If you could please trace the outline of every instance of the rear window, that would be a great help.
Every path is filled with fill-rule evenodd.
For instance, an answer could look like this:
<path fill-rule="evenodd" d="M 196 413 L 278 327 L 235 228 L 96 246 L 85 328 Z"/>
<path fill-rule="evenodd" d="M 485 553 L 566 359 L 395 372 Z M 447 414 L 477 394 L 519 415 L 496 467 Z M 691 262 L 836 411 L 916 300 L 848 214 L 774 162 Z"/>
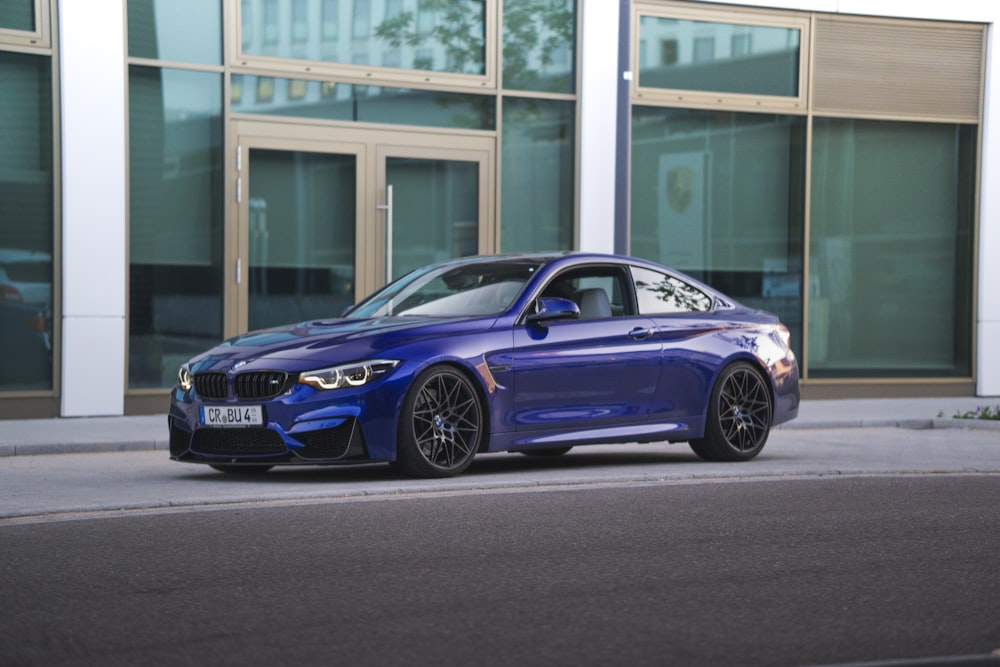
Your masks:
<path fill-rule="evenodd" d="M 632 271 L 640 315 L 703 312 L 711 310 L 712 298 L 700 289 L 673 276 L 644 268 L 632 267 Z"/>

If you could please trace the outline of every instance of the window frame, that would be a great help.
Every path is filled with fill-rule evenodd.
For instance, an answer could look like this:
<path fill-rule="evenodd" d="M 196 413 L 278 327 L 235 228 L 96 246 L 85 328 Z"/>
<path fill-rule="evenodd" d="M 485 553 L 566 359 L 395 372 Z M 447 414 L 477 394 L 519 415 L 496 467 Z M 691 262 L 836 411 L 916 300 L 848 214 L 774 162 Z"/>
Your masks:
<path fill-rule="evenodd" d="M 327 78 L 348 83 L 363 83 L 369 85 L 374 81 L 407 87 L 464 89 L 479 91 L 496 90 L 499 85 L 498 63 L 499 37 L 498 33 L 500 0 L 482 0 L 484 7 L 484 74 L 465 74 L 391 67 L 374 64 L 361 64 L 323 61 L 281 56 L 269 56 L 246 53 L 243 46 L 244 32 L 242 2 L 236 2 L 230 18 L 230 29 L 235 38 L 230 40 L 228 61 L 234 64 L 233 72 L 247 73 L 265 70 L 277 75 L 284 74 L 288 78 Z M 353 25 L 339 26 L 339 39 L 344 39 L 344 34 L 352 35 Z M 329 43 L 326 33 L 321 33 L 321 41 Z M 377 6 L 372 2 L 372 10 Z M 253 30 L 252 24 L 246 27 Z"/>
<path fill-rule="evenodd" d="M 785 12 L 779 15 L 762 11 L 726 9 L 722 10 L 703 9 L 669 3 L 635 2 L 632 9 L 631 30 L 634 37 L 630 49 L 630 94 L 633 104 L 672 106 L 691 108 L 726 108 L 730 110 L 769 111 L 806 114 L 808 107 L 808 69 L 812 18 L 809 14 Z M 653 87 L 642 85 L 639 66 L 642 41 L 640 28 L 643 17 L 692 21 L 732 25 L 799 30 L 797 96 L 785 96 Z"/>
<path fill-rule="evenodd" d="M 28 47 L 43 48 L 52 48 L 50 12 L 50 5 L 49 0 L 32 0 L 34 9 L 35 23 L 34 30 L 29 31 L 0 27 L 0 44 Z"/>
<path fill-rule="evenodd" d="M 519 315 L 518 320 L 519 325 L 526 325 L 527 318 L 534 310 L 536 300 L 546 295 L 546 292 L 555 284 L 565 280 L 583 280 L 595 278 L 609 278 L 615 281 L 621 294 L 622 304 L 622 313 L 613 313 L 610 318 L 601 318 L 606 321 L 614 319 L 639 317 L 633 281 L 629 265 L 613 263 L 600 263 L 565 267 L 546 279 L 544 283 L 536 289 L 523 312 Z M 608 295 L 614 309 L 614 294 Z"/>

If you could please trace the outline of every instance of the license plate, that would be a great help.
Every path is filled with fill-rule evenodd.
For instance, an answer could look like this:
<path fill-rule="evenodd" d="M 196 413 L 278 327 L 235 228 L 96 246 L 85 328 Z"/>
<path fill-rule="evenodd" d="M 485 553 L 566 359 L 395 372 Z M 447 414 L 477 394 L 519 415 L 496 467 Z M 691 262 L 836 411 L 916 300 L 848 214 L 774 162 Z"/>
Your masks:
<path fill-rule="evenodd" d="M 205 426 L 220 427 L 241 427 L 258 426 L 263 424 L 263 408 L 259 406 L 202 406 L 200 410 L 201 424 Z"/>

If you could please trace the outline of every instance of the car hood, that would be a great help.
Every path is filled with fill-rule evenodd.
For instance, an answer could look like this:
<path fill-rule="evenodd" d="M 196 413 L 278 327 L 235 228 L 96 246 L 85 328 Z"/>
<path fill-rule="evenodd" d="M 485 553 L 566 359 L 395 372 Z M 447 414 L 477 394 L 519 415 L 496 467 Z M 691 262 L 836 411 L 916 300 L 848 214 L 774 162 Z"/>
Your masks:
<path fill-rule="evenodd" d="M 392 348 L 428 338 L 453 335 L 473 330 L 481 331 L 490 327 L 495 319 L 397 316 L 383 318 L 322 320 L 302 322 L 292 325 L 251 332 L 229 339 L 191 360 L 191 371 L 196 372 L 211 370 L 230 370 L 235 362 L 246 362 L 239 368 L 247 370 L 267 368 L 279 368 L 285 370 L 306 370 L 320 363 L 336 363 L 380 357 Z"/>

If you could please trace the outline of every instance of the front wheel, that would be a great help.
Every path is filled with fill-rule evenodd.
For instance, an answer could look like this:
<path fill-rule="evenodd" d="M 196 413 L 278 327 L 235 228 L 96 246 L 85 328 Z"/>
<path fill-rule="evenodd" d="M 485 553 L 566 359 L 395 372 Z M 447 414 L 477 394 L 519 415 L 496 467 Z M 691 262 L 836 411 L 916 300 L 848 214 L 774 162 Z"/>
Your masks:
<path fill-rule="evenodd" d="M 689 441 L 690 447 L 700 458 L 711 461 L 745 461 L 753 458 L 760 453 L 769 435 L 773 412 L 771 395 L 765 379 L 757 368 L 746 362 L 736 362 L 725 368 L 713 389 L 709 405 L 704 437 Z"/>
<path fill-rule="evenodd" d="M 397 446 L 397 467 L 409 476 L 439 478 L 460 474 L 469 467 L 483 440 L 484 416 L 480 398 L 470 381 L 458 370 L 445 366 L 430 367 L 417 377 L 406 396 L 401 413 Z"/>

